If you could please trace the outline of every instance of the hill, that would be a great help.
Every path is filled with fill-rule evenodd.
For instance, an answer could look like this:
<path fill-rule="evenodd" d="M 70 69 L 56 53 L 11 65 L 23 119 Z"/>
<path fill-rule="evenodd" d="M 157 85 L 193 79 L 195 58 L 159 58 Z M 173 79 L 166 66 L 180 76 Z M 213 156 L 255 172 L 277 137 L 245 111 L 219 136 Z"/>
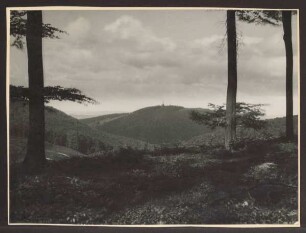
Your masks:
<path fill-rule="evenodd" d="M 55 160 L 68 159 L 74 157 L 81 157 L 86 156 L 78 151 L 63 146 L 55 145 L 47 142 L 45 143 L 46 151 L 46 156 L 47 160 Z M 27 142 L 26 138 L 11 138 L 9 144 L 10 142 L 10 163 L 22 162 L 25 156 L 26 152 L 26 148 Z"/>
<path fill-rule="evenodd" d="M 210 144 L 223 143 L 224 137 L 224 129 L 220 129 L 212 130 L 206 126 L 200 125 L 190 120 L 190 111 L 195 110 L 204 112 L 209 110 L 198 108 L 199 109 L 186 108 L 179 106 L 154 106 L 152 107 L 147 107 L 128 114 L 112 114 L 81 120 L 81 122 L 85 123 L 101 132 L 107 132 L 115 135 L 119 135 L 144 141 L 155 144 L 177 144 L 179 143 L 185 146 L 193 146 L 205 144 Z M 285 131 L 285 118 L 266 119 L 267 125 L 265 129 L 258 132 L 250 129 L 237 129 L 237 136 L 243 138 L 266 137 L 276 137 L 283 136 Z M 295 125 L 295 131 L 297 131 L 297 116 L 294 117 Z"/>
<path fill-rule="evenodd" d="M 92 127 L 100 126 L 106 123 L 119 118 L 128 114 L 129 113 L 116 113 L 114 114 L 109 114 L 96 117 L 81 119 L 80 121 Z"/>
<path fill-rule="evenodd" d="M 83 153 L 88 154 L 113 148 L 130 146 L 134 148 L 142 148 L 149 145 L 141 141 L 125 137 L 112 135 L 108 133 L 96 130 L 76 119 L 52 107 L 45 107 L 46 127 L 46 141 L 50 143 L 70 148 Z M 24 102 L 14 102 L 16 101 L 10 103 L 10 136 L 14 138 L 19 137 L 26 138 L 28 134 L 28 105 Z"/>
<path fill-rule="evenodd" d="M 199 125 L 189 119 L 189 114 L 194 109 L 177 106 L 154 106 L 141 109 L 131 113 L 122 113 L 105 115 L 97 117 L 79 120 L 72 117 L 52 107 L 46 107 L 46 141 L 52 144 L 69 148 L 84 154 L 90 154 L 111 149 L 111 148 L 130 147 L 141 149 L 146 148 L 154 148 L 153 144 L 179 144 L 186 147 L 206 144 L 218 144 L 223 143 L 224 138 L 223 129 L 212 130 L 203 125 Z M 13 102 L 10 106 L 10 134 L 11 138 L 26 138 L 28 130 L 28 108 L 26 103 L 22 102 Z M 283 136 L 285 131 L 285 118 L 276 118 L 274 119 L 267 119 L 267 128 L 259 132 L 245 129 L 237 129 L 237 136 L 243 138 L 250 138 L 274 137 Z M 297 131 L 297 116 L 295 116 L 295 131 Z M 198 111 L 209 111 L 205 109 L 195 109 Z"/>
<path fill-rule="evenodd" d="M 267 129 L 269 133 L 275 136 L 285 136 L 286 122 L 286 118 L 284 117 L 276 117 L 278 118 L 271 119 L 267 119 Z M 298 116 L 296 115 L 293 116 L 294 126 L 294 132 L 297 136 L 298 130 Z"/>
<path fill-rule="evenodd" d="M 286 128 L 286 117 L 277 117 L 279 118 L 269 119 L 265 120 L 267 124 L 265 128 L 261 130 L 257 131 L 250 129 L 241 128 L 237 128 L 237 138 L 245 140 L 262 139 L 284 137 Z M 216 130 L 205 133 L 182 142 L 181 145 L 185 147 L 191 147 L 207 145 L 207 146 L 212 145 L 223 144 L 224 140 L 224 128 L 216 128 Z M 298 130 L 298 116 L 294 116 L 293 121 L 294 119 L 294 132 L 297 136 Z"/>
<path fill-rule="evenodd" d="M 191 111 L 195 109 L 180 107 L 181 106 L 152 106 L 154 107 L 149 107 L 138 110 L 129 114 L 112 115 L 108 115 L 100 117 L 83 120 L 81 121 L 95 127 L 100 132 L 106 132 L 117 135 L 123 136 L 140 140 L 154 144 L 173 143 L 179 143 L 179 142 L 202 134 L 211 130 L 205 126 L 199 125 L 191 120 L 189 117 Z M 196 109 L 199 111 L 209 111 L 204 109 Z"/>

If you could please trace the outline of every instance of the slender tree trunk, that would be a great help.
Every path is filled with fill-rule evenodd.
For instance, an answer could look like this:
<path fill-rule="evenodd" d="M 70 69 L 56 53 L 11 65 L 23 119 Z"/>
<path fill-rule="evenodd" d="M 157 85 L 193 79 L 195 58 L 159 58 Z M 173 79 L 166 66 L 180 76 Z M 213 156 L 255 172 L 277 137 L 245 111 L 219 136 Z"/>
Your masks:
<path fill-rule="evenodd" d="M 43 89 L 44 85 L 43 69 L 42 46 L 42 11 L 27 11 L 27 21 L 26 28 L 27 26 L 26 38 L 28 61 L 29 93 L 30 91 L 29 104 L 29 130 L 27 150 L 26 156 L 24 160 L 24 164 L 29 171 L 39 171 L 44 165 L 46 160 L 45 153 L 45 126 L 44 103 Z"/>
<path fill-rule="evenodd" d="M 228 150 L 232 150 L 232 143 L 236 138 L 236 118 L 235 120 L 236 112 L 236 106 L 237 84 L 237 46 L 236 29 L 235 10 L 227 10 L 227 30 L 228 64 L 228 85 L 227 89 L 226 110 L 226 118 L 225 141 L 225 148 Z"/>
<path fill-rule="evenodd" d="M 283 39 L 284 39 L 286 54 L 286 136 L 288 140 L 292 140 L 294 136 L 293 127 L 293 59 L 292 38 L 291 13 L 291 11 L 283 11 L 282 14 L 283 25 L 284 35 Z"/>

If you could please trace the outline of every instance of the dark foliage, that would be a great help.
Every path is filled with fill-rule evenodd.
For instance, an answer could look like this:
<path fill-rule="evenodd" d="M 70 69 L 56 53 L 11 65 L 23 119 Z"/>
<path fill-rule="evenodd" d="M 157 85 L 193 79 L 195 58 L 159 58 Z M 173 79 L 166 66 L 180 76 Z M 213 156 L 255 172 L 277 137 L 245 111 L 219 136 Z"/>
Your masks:
<path fill-rule="evenodd" d="M 143 159 L 144 152 L 141 150 L 134 149 L 130 147 L 126 147 L 128 148 L 120 148 L 116 153 L 110 154 L 108 156 L 111 162 L 112 161 L 113 163 L 126 164 L 136 164 L 142 161 Z"/>
<path fill-rule="evenodd" d="M 268 24 L 274 26 L 281 26 L 283 18 L 282 13 L 282 11 L 278 11 L 262 10 L 238 10 L 240 11 L 236 11 L 236 15 L 237 15 L 239 20 L 249 23 L 254 23 L 260 25 L 264 25 Z M 296 14 L 296 11 L 292 11 L 292 14 Z"/>
<path fill-rule="evenodd" d="M 193 151 L 193 148 L 188 148 L 180 146 L 171 146 L 173 147 L 167 146 L 161 146 L 160 148 L 156 148 L 151 152 L 149 153 L 152 154 L 154 156 L 159 156 L 172 155 L 176 155 L 185 153 L 189 153 Z"/>
<path fill-rule="evenodd" d="M 260 118 L 265 115 L 261 107 L 264 105 L 260 104 L 249 104 L 241 102 L 236 103 L 236 122 L 237 126 L 254 129 L 255 130 L 259 130 L 265 127 L 266 122 Z M 217 127 L 226 127 L 226 113 L 225 106 L 221 104 L 221 106 L 209 103 L 211 104 L 208 105 L 211 111 L 203 113 L 200 113 L 196 111 L 191 111 L 190 118 L 197 123 L 206 125 L 213 129 Z"/>
<path fill-rule="evenodd" d="M 200 124 L 204 124 L 209 126 L 210 128 L 214 129 L 217 127 L 225 127 L 226 125 L 225 115 L 226 113 L 225 106 L 223 105 L 220 106 L 209 103 L 208 105 L 211 110 L 211 111 L 204 113 L 200 113 L 197 111 L 192 111 L 190 114 L 190 119 Z"/>
<path fill-rule="evenodd" d="M 11 45 L 21 49 L 24 47 L 24 41 L 22 40 L 26 35 L 26 26 L 27 18 L 26 20 L 27 11 L 11 11 L 10 20 L 10 35 L 14 37 L 14 39 Z M 44 24 L 43 22 L 42 27 L 42 38 L 59 39 L 58 33 L 64 33 L 68 33 L 64 31 L 54 27 L 49 24 Z"/>
<path fill-rule="evenodd" d="M 92 104 L 97 103 L 95 100 L 85 95 L 79 90 L 75 88 L 66 88 L 59 86 L 46 86 L 48 87 L 44 87 L 44 102 L 48 104 L 51 100 L 64 101 L 70 101 L 80 103 L 90 103 Z M 29 88 L 24 87 L 22 86 L 18 86 L 10 85 L 10 98 L 13 100 L 23 100 L 28 101 L 29 99 L 30 93 Z"/>

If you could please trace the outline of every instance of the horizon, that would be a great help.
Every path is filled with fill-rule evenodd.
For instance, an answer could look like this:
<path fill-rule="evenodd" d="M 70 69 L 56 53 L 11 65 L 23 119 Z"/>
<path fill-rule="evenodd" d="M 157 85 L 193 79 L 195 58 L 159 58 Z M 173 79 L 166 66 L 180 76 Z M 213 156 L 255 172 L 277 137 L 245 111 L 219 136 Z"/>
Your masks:
<path fill-rule="evenodd" d="M 80 114 L 68 113 L 64 111 L 60 110 L 56 108 L 56 109 L 65 113 L 68 115 L 73 117 L 79 120 L 86 119 L 88 119 L 103 116 L 115 114 L 131 114 L 139 110 L 161 106 L 159 107 L 181 107 L 185 109 L 210 109 L 208 108 L 203 108 L 199 107 L 189 108 L 184 106 L 178 105 L 173 105 L 159 104 L 161 105 L 156 105 L 148 106 L 134 110 L 129 112 L 125 111 L 104 111 L 87 114 Z M 261 118 L 265 120 L 266 120 L 278 118 L 284 118 L 287 116 L 283 115 L 279 115 L 271 116 L 267 117 L 266 115 Z M 293 116 L 298 116 L 298 114 L 294 114 Z"/>

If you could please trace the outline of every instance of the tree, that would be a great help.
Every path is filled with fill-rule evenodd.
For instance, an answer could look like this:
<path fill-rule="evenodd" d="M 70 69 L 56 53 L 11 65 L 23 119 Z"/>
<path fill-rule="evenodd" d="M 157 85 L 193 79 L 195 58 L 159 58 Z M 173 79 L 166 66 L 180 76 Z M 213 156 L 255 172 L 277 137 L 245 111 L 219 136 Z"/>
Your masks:
<path fill-rule="evenodd" d="M 237 45 L 236 22 L 236 10 L 227 10 L 227 37 L 228 59 L 228 84 L 227 88 L 226 109 L 226 119 L 225 142 L 225 147 L 228 151 L 232 149 L 231 144 L 236 138 L 236 108 L 237 82 Z"/>
<path fill-rule="evenodd" d="M 293 64 L 292 38 L 292 24 L 291 26 L 292 11 L 266 11 L 268 10 L 260 11 L 256 11 L 253 10 L 249 11 L 237 11 L 238 19 L 248 23 L 263 24 L 268 24 L 274 26 L 280 26 L 282 21 L 284 35 L 283 37 L 285 46 L 286 56 L 286 137 L 288 140 L 292 140 L 294 136 L 293 125 Z"/>
<path fill-rule="evenodd" d="M 11 90 L 13 94 L 14 98 L 28 100 L 29 104 L 29 128 L 27 152 L 24 160 L 24 164 L 28 171 L 35 172 L 40 170 L 44 165 L 46 161 L 45 152 L 45 123 L 44 102 L 47 102 L 51 100 L 67 100 L 79 102 L 94 102 L 94 100 L 82 94 L 78 89 L 70 88 L 63 88 L 59 86 L 53 87 L 44 87 L 43 61 L 42 52 L 42 38 L 60 38 L 54 33 L 66 33 L 63 31 L 53 27 L 49 24 L 44 24 L 42 21 L 42 11 L 12 11 L 10 17 L 10 33 L 15 39 L 11 45 L 21 49 L 25 46 L 23 40 L 25 36 L 26 40 L 28 59 L 28 66 L 29 88 L 11 86 Z"/>
<path fill-rule="evenodd" d="M 236 112 L 236 116 L 235 118 L 237 126 L 252 129 L 256 131 L 262 129 L 266 126 L 266 122 L 261 119 L 265 114 L 261 108 L 264 105 L 260 104 L 250 104 L 241 102 L 237 102 L 235 106 Z M 193 110 L 190 114 L 190 119 L 198 123 L 198 124 L 202 124 L 206 125 L 212 129 L 219 127 L 226 128 L 227 124 L 227 118 L 226 114 L 225 105 L 216 105 L 211 103 L 208 105 L 210 110 L 204 113 L 201 113 Z"/>
<path fill-rule="evenodd" d="M 286 57 L 286 136 L 288 140 L 293 140 L 294 136 L 293 127 L 293 57 L 292 40 L 291 11 L 283 11 L 282 13 L 283 25 L 284 35 L 283 37 L 285 45 Z"/>
<path fill-rule="evenodd" d="M 44 103 L 43 89 L 44 87 L 43 62 L 42 53 L 42 11 L 27 11 L 26 34 L 26 39 L 28 59 L 29 92 L 29 132 L 26 156 L 25 155 L 24 163 L 27 168 L 32 171 L 38 170 L 44 165 L 46 160 L 45 153 L 45 126 Z"/>

